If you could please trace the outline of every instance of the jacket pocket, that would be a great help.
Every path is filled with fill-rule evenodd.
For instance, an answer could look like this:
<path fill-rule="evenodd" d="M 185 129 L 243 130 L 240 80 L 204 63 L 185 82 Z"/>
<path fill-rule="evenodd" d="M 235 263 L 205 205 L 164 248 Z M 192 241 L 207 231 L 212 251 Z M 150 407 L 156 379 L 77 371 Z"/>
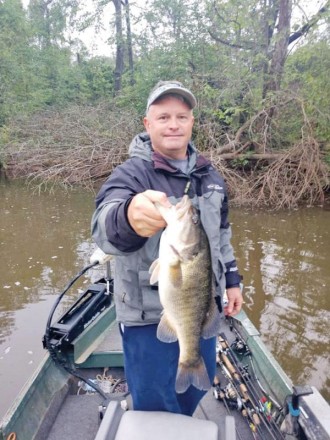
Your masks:
<path fill-rule="evenodd" d="M 159 297 L 158 286 L 152 285 L 150 283 L 150 275 L 148 271 L 140 271 L 138 275 L 139 277 L 139 284 L 141 289 L 142 295 L 142 305 L 143 311 L 147 312 L 156 311 L 160 311 L 162 308 Z"/>
<path fill-rule="evenodd" d="M 122 266 L 120 269 L 121 276 L 115 277 L 114 282 L 114 287 L 115 295 L 117 303 L 123 307 L 124 307 L 124 304 L 133 309 L 142 310 L 142 295 L 139 288 L 138 275 L 133 271 L 129 270 L 129 268 Z"/>

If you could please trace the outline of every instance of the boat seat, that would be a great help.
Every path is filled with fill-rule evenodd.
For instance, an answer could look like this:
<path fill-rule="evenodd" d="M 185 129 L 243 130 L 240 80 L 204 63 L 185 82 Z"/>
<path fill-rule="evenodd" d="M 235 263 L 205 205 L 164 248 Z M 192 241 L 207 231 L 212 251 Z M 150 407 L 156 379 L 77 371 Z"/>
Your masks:
<path fill-rule="evenodd" d="M 234 420 L 232 416 L 225 416 L 223 427 L 220 434 L 217 424 L 211 421 L 199 419 L 179 414 L 157 411 L 153 412 L 141 411 L 123 411 L 117 401 L 111 401 L 109 404 L 99 428 L 95 440 L 198 440 L 202 439 L 213 440 L 236 440 L 235 425 Z"/>

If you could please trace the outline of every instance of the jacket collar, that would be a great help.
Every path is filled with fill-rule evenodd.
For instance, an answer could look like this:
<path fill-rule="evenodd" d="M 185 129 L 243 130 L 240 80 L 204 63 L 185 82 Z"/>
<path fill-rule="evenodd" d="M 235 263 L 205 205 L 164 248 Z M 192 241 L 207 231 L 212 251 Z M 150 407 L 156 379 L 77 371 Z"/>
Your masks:
<path fill-rule="evenodd" d="M 177 169 L 167 162 L 165 157 L 158 153 L 153 151 L 148 133 L 144 132 L 139 134 L 133 139 L 131 144 L 129 148 L 129 155 L 132 157 L 136 156 L 142 159 L 150 161 L 151 160 L 153 162 L 155 169 L 162 169 L 168 172 L 173 173 L 178 173 Z M 189 162 L 188 169 L 195 174 L 197 172 L 203 174 L 203 169 L 207 170 L 208 166 L 212 163 L 202 155 L 197 152 L 196 148 L 191 141 L 188 145 Z"/>
<path fill-rule="evenodd" d="M 212 163 L 202 155 L 198 154 L 196 150 L 188 146 L 189 156 L 189 169 L 191 173 L 203 174 L 203 170 L 208 168 Z M 178 172 L 177 168 L 173 167 L 166 159 L 164 156 L 157 152 L 153 151 L 151 157 L 155 169 L 161 169 L 171 173 L 176 173 Z"/>

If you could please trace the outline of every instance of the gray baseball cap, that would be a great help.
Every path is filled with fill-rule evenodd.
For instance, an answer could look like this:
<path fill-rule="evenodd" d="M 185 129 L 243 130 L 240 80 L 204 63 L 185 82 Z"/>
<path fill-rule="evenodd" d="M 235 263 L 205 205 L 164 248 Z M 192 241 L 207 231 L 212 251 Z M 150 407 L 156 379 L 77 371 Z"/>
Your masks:
<path fill-rule="evenodd" d="M 175 81 L 160 81 L 151 92 L 148 99 L 147 103 L 147 107 L 146 111 L 148 111 L 150 106 L 159 98 L 164 95 L 174 93 L 181 96 L 185 99 L 192 109 L 198 104 L 195 97 L 191 91 L 183 86 L 181 82 Z"/>

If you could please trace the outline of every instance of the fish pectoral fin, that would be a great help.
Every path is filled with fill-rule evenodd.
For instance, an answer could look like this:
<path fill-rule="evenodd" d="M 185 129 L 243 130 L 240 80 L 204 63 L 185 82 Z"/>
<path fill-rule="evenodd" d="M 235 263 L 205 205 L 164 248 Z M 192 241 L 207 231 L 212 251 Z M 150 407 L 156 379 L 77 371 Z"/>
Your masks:
<path fill-rule="evenodd" d="M 176 264 L 170 265 L 169 268 L 169 282 L 172 286 L 176 288 L 180 288 L 182 284 L 182 278 L 183 280 L 182 274 L 182 270 L 181 266 L 180 261 L 177 261 Z"/>
<path fill-rule="evenodd" d="M 186 363 L 179 362 L 176 380 L 175 388 L 177 393 L 184 393 L 189 387 L 191 385 L 200 390 L 208 390 L 211 388 L 211 384 L 204 361 L 201 356 L 196 363 L 190 365 Z"/>
<path fill-rule="evenodd" d="M 149 269 L 149 274 L 151 274 L 150 280 L 150 284 L 152 284 L 152 285 L 157 283 L 159 279 L 160 265 L 159 259 L 156 259 L 151 265 Z"/>
<path fill-rule="evenodd" d="M 201 336 L 205 339 L 211 338 L 212 337 L 218 335 L 220 327 L 221 321 L 221 317 L 216 303 L 213 297 L 212 296 L 210 307 L 208 313 L 207 313 L 203 324 Z"/>
<path fill-rule="evenodd" d="M 157 328 L 157 337 L 160 341 L 164 342 L 169 343 L 177 341 L 177 336 L 175 330 L 167 318 L 165 314 L 163 314 Z"/>

